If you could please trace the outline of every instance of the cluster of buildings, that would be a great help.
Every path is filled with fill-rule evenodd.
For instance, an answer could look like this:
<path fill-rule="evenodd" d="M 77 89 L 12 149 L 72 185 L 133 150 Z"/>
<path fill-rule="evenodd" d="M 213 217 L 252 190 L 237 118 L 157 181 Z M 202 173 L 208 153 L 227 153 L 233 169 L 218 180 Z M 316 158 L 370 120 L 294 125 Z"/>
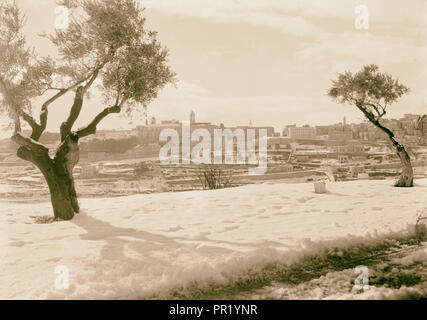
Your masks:
<path fill-rule="evenodd" d="M 159 124 L 156 123 L 156 119 L 153 117 L 150 125 L 142 126 L 138 126 L 133 130 L 131 134 L 135 135 L 141 139 L 145 144 L 154 144 L 159 143 L 160 139 L 160 133 L 165 129 L 173 129 L 180 133 L 182 132 L 182 122 L 175 120 L 171 120 L 163 121 Z M 254 129 L 257 133 L 261 129 L 267 130 L 267 136 L 270 137 L 275 136 L 274 127 L 255 127 L 250 125 L 248 126 L 242 126 L 226 127 L 222 124 L 218 125 L 213 124 L 209 122 L 197 122 L 195 113 L 193 110 L 190 114 L 189 123 L 191 127 L 191 133 L 198 129 L 206 129 L 210 134 L 213 138 L 215 129 L 223 129 L 221 130 L 229 129 L 232 131 L 239 129 L 243 130 L 245 137 L 248 129 Z"/>
<path fill-rule="evenodd" d="M 391 146 L 387 135 L 372 124 L 368 122 L 357 124 L 347 124 L 345 116 L 343 121 L 337 124 L 320 126 L 311 126 L 307 125 L 299 127 L 294 124 L 285 126 L 282 133 L 281 137 L 272 139 L 269 144 L 269 154 L 278 159 L 308 163 L 330 163 L 334 161 L 338 163 L 360 163 L 375 159 L 375 161 L 389 161 L 398 160 L 394 150 Z M 427 126 L 427 119 L 422 118 L 418 115 L 406 114 L 401 119 L 381 120 L 382 124 L 392 130 L 398 140 L 410 149 L 410 154 L 414 159 L 425 157 L 426 148 L 421 147 L 427 145 L 426 136 L 423 130 L 423 126 Z"/>
<path fill-rule="evenodd" d="M 383 159 L 389 161 L 395 157 L 395 153 L 389 144 L 388 137 L 380 130 L 370 123 L 348 124 L 345 117 L 341 123 L 329 125 L 315 126 L 306 125 L 302 126 L 293 125 L 286 125 L 281 133 L 276 132 L 272 126 L 256 127 L 251 123 L 247 126 L 240 126 L 226 127 L 222 124 L 217 125 L 209 122 L 197 122 L 195 111 L 192 111 L 189 118 L 191 132 L 198 129 L 206 129 L 214 138 L 214 131 L 218 129 L 244 132 L 246 137 L 249 129 L 253 129 L 257 134 L 263 129 L 267 134 L 268 163 L 282 163 L 298 167 L 298 163 L 321 163 L 335 161 L 339 163 L 362 162 L 370 158 Z M 178 134 L 182 132 L 183 125 L 181 121 L 169 120 L 158 122 L 153 116 L 150 122 L 145 125 L 137 126 L 131 130 L 99 130 L 96 135 L 85 138 L 102 140 L 112 139 L 119 140 L 135 137 L 139 144 L 122 154 L 112 154 L 107 150 L 84 150 L 81 155 L 81 160 L 93 161 L 148 158 L 158 158 L 161 146 L 160 135 L 164 129 L 174 129 Z M 427 137 L 422 128 L 427 128 L 427 119 L 414 114 L 405 114 L 401 119 L 384 119 L 380 121 L 393 132 L 398 140 L 414 150 L 423 146 L 427 146 Z M 57 134 L 51 133 L 42 138 L 50 141 L 41 141 L 47 145 L 57 143 Z M 10 156 L 8 147 L 3 155 L 0 149 L 0 156 L 7 160 Z M 418 157 L 415 151 L 410 156 Z"/>
<path fill-rule="evenodd" d="M 276 132 L 272 126 L 256 127 L 251 124 L 247 126 L 226 127 L 222 124 L 217 125 L 207 122 L 198 122 L 193 110 L 188 118 L 191 126 L 191 132 L 198 129 L 206 129 L 213 138 L 215 129 L 229 129 L 234 132 L 238 128 L 246 134 L 249 129 L 255 129 L 256 133 L 263 128 L 267 133 L 267 145 L 268 163 L 280 163 L 287 167 L 289 171 L 306 168 L 312 165 L 319 166 L 326 163 L 346 164 L 363 163 L 369 160 L 382 161 L 397 161 L 394 149 L 390 145 L 387 137 L 384 133 L 369 122 L 357 124 L 347 124 L 345 116 L 341 123 L 319 126 L 309 126 L 286 125 L 281 133 Z M 120 156 L 126 158 L 157 158 L 161 147 L 160 134 L 165 129 L 172 129 L 181 134 L 183 126 L 182 122 L 175 120 L 169 120 L 158 123 L 154 117 L 147 125 L 138 126 L 131 130 L 125 131 L 99 131 L 95 137 L 99 139 L 106 138 L 127 138 L 134 135 L 140 141 L 140 145 Z M 420 129 L 419 115 L 406 114 L 400 119 L 382 120 L 383 124 L 388 127 L 395 133 L 396 137 L 406 145 L 416 148 L 423 144 L 427 145 L 427 141 L 423 140 L 423 133 Z M 89 151 L 89 159 L 100 159 L 95 155 L 91 155 Z M 419 154 L 412 152 L 411 156 L 418 158 Z M 102 154 L 101 159 L 109 156 L 106 154 Z M 427 128 L 427 120 L 424 118 L 425 124 Z M 199 142 L 191 142 L 195 144 Z"/>
<path fill-rule="evenodd" d="M 282 135 L 296 140 L 313 139 L 322 139 L 346 141 L 353 140 L 372 141 L 387 140 L 386 134 L 371 123 L 367 122 L 356 124 L 347 124 L 345 116 L 343 122 L 338 124 L 318 126 L 311 126 L 307 125 L 300 127 L 293 125 L 286 125 L 283 130 Z M 421 116 L 412 114 L 406 114 L 401 119 L 381 119 L 381 123 L 395 134 L 395 137 L 404 143 L 415 144 L 425 144 L 426 136 L 422 129 L 427 127 L 427 119 L 425 116 L 420 122 Z"/>
<path fill-rule="evenodd" d="M 298 126 L 295 124 L 289 125 L 285 125 L 281 133 L 275 131 L 274 127 L 270 126 L 254 126 L 251 124 L 247 126 L 238 126 L 226 127 L 222 124 L 217 125 L 209 122 L 198 122 L 194 111 L 192 111 L 189 118 L 192 132 L 198 129 L 206 129 L 213 137 L 214 129 L 229 129 L 233 131 L 240 128 L 246 134 L 247 130 L 254 129 L 257 133 L 261 129 L 267 130 L 267 136 L 273 140 L 280 138 L 284 141 L 291 141 L 299 143 L 311 143 L 315 145 L 324 143 L 324 141 L 339 142 L 343 144 L 354 142 L 365 143 L 388 141 L 387 135 L 379 129 L 369 122 L 354 124 L 347 124 L 345 116 L 341 123 L 329 125 L 311 126 L 310 125 Z M 139 139 L 141 145 L 148 145 L 159 144 L 160 133 L 165 129 L 173 129 L 180 133 L 182 129 L 182 122 L 177 120 L 167 120 L 157 123 L 156 118 L 152 117 L 149 124 L 137 126 L 131 130 L 101 130 L 90 138 L 97 139 L 125 139 L 133 136 Z M 390 129 L 398 140 L 405 144 L 414 145 L 427 145 L 427 134 L 423 132 L 423 127 L 427 128 L 427 118 L 425 116 L 422 124 L 419 123 L 420 115 L 406 114 L 401 119 L 381 119 L 382 124 Z"/>
<path fill-rule="evenodd" d="M 243 132 L 247 138 L 249 129 L 258 133 L 262 130 L 267 133 L 267 157 L 268 169 L 266 173 L 252 179 L 300 179 L 309 181 L 325 174 L 339 180 L 369 178 L 369 175 L 396 174 L 400 169 L 400 162 L 386 135 L 370 123 L 348 124 L 345 117 L 342 122 L 330 125 L 314 126 L 298 126 L 294 124 L 284 126 L 282 132 L 276 132 L 272 126 L 239 126 L 227 127 L 223 125 L 197 121 L 195 112 L 191 112 L 189 119 L 185 124 L 176 120 L 158 121 L 153 117 L 147 125 L 138 126 L 130 130 L 100 130 L 94 135 L 84 138 L 89 143 L 81 147 L 80 161 L 76 173 L 80 179 L 107 179 L 132 176 L 133 169 L 131 164 L 135 161 L 151 161 L 157 165 L 163 176 L 171 185 L 187 185 L 189 174 L 198 172 L 199 166 L 192 163 L 185 165 L 183 161 L 178 165 L 159 165 L 159 154 L 163 144 L 160 140 L 161 132 L 166 129 L 176 130 L 181 139 L 184 125 L 190 124 L 190 134 L 198 129 L 205 129 L 213 138 L 217 129 Z M 405 146 L 410 155 L 415 172 L 426 175 L 425 168 L 427 164 L 427 141 L 423 129 L 427 124 L 427 120 L 417 115 L 407 114 L 400 119 L 381 120 L 384 126 L 388 127 Z M 18 162 L 25 164 L 16 157 L 16 145 L 9 139 L 0 144 L 0 165 L 5 166 L 14 165 Z M 42 142 L 54 151 L 59 138 L 59 133 L 47 133 L 42 138 Z M 123 152 L 112 152 L 108 140 L 125 145 L 125 140 L 134 142 Z M 249 164 L 237 164 L 232 166 L 237 175 L 248 171 Z M 233 159 L 237 159 L 238 148 L 237 139 L 233 140 Z M 90 139 L 104 140 L 105 150 L 89 146 L 99 145 L 98 141 Z M 114 162 L 118 167 L 113 170 L 104 170 L 103 164 L 107 167 Z M 259 146 L 259 135 L 255 135 L 256 142 Z M 199 141 L 191 141 L 192 147 Z M 260 150 L 255 146 L 257 156 Z"/>
<path fill-rule="evenodd" d="M 329 125 L 319 126 L 313 126 L 307 125 L 299 127 L 294 124 L 285 126 L 281 135 L 296 140 L 324 139 L 333 140 L 338 140 L 345 141 L 353 139 L 353 132 L 350 126 L 346 125 L 346 119 L 345 116 L 343 122 L 340 124 Z"/>

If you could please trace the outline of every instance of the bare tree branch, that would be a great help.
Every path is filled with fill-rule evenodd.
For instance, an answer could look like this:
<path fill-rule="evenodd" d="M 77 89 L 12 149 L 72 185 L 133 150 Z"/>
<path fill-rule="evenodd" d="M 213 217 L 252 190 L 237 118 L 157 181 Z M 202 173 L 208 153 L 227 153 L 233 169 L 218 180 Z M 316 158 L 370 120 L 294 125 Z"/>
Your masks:
<path fill-rule="evenodd" d="M 100 71 L 105 65 L 108 61 L 106 61 L 95 68 L 88 81 L 84 86 L 79 86 L 76 91 L 74 102 L 70 110 L 69 116 L 68 116 L 67 120 L 62 123 L 60 127 L 61 141 L 64 141 L 68 134 L 70 133 L 75 122 L 79 116 L 83 105 L 83 101 L 85 92 L 90 88 L 98 76 Z"/>
<path fill-rule="evenodd" d="M 108 61 L 106 61 L 104 62 L 96 68 L 95 69 L 90 77 L 89 81 L 86 84 L 83 88 L 83 93 L 84 93 L 91 87 L 93 83 L 96 79 L 98 76 L 101 69 L 105 66 Z"/>
<path fill-rule="evenodd" d="M 48 148 L 42 144 L 28 137 L 26 137 L 19 132 L 17 132 L 12 136 L 12 140 L 19 145 L 30 149 L 31 150 L 37 151 L 45 153 L 48 153 Z"/>
<path fill-rule="evenodd" d="M 74 102 L 72 106 L 68 117 L 66 121 L 62 123 L 60 127 L 61 141 L 64 141 L 66 137 L 71 131 L 71 129 L 73 125 L 77 119 L 80 113 L 83 103 L 83 101 L 84 87 L 80 86 L 77 90 L 75 96 Z"/>
<path fill-rule="evenodd" d="M 37 129 L 39 126 L 34 118 L 24 111 L 22 110 L 19 111 L 21 118 L 25 121 L 30 125 L 33 130 Z"/>
<path fill-rule="evenodd" d="M 84 128 L 80 129 L 76 133 L 79 139 L 80 138 L 96 133 L 96 128 L 99 123 L 107 116 L 110 114 L 115 113 L 120 113 L 121 109 L 121 106 L 116 105 L 116 106 L 106 108 L 101 112 L 93 119 L 91 123 Z M 124 99 L 121 104 L 122 106 L 124 102 Z"/>
<path fill-rule="evenodd" d="M 385 115 L 386 113 L 386 112 L 385 108 L 380 105 L 381 104 L 376 104 L 364 102 L 360 103 L 363 105 L 370 106 L 374 109 L 378 116 L 378 119 Z M 381 112 L 380 110 L 381 108 Z"/>

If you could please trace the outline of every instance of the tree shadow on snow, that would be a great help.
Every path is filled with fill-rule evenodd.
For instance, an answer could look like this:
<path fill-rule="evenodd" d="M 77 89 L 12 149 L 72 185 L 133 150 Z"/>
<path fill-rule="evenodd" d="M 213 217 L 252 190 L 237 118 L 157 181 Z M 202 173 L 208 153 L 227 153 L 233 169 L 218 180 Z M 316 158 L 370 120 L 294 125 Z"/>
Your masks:
<path fill-rule="evenodd" d="M 224 248 L 221 244 L 227 244 L 242 247 L 259 247 L 260 243 L 244 243 L 221 240 L 213 240 L 203 236 L 194 238 L 174 236 L 167 236 L 136 229 L 116 226 L 92 216 L 83 211 L 70 221 L 87 232 L 81 235 L 81 239 L 91 241 L 104 241 L 105 243 L 101 250 L 101 258 L 108 260 L 116 260 L 131 263 L 137 265 L 149 263 L 155 265 L 159 263 L 172 265 L 175 259 L 179 258 L 180 255 L 188 256 L 195 253 L 205 257 L 210 258 L 214 255 L 225 255 L 234 251 L 228 248 Z M 280 243 L 270 243 L 270 245 L 280 245 Z"/>

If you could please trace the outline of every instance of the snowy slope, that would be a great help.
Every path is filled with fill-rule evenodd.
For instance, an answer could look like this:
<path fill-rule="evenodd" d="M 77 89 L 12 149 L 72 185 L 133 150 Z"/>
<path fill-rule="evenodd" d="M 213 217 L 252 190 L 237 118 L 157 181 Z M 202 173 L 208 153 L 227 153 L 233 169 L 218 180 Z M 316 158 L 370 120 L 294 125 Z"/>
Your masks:
<path fill-rule="evenodd" d="M 327 185 L 329 194 L 315 194 L 313 184 L 260 184 L 221 190 L 154 194 L 102 199 L 81 199 L 82 212 L 73 221 L 48 224 L 35 224 L 35 218 L 52 214 L 50 203 L 26 204 L 0 202 L 0 298 L 60 298 L 72 299 L 85 298 L 137 298 L 160 297 L 174 287 L 212 278 L 219 282 L 225 281 L 225 274 L 243 272 L 250 267 L 274 261 L 290 263 L 309 253 L 314 253 L 325 247 L 345 247 L 357 242 L 373 242 L 386 235 L 404 234 L 415 221 L 415 216 L 426 203 L 427 179 L 418 180 L 415 188 L 401 189 L 392 187 L 392 181 L 362 181 L 331 183 Z M 58 290 L 54 287 L 56 266 L 66 266 L 69 271 L 69 290 Z"/>

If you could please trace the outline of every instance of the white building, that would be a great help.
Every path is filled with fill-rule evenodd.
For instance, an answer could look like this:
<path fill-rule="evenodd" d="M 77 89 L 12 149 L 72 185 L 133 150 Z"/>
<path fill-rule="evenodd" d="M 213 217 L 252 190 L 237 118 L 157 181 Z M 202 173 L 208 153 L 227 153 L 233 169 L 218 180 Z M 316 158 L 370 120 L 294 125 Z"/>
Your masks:
<path fill-rule="evenodd" d="M 292 139 L 315 139 L 316 137 L 316 130 L 314 127 L 306 126 L 304 127 L 289 127 L 288 130 L 288 136 Z"/>

